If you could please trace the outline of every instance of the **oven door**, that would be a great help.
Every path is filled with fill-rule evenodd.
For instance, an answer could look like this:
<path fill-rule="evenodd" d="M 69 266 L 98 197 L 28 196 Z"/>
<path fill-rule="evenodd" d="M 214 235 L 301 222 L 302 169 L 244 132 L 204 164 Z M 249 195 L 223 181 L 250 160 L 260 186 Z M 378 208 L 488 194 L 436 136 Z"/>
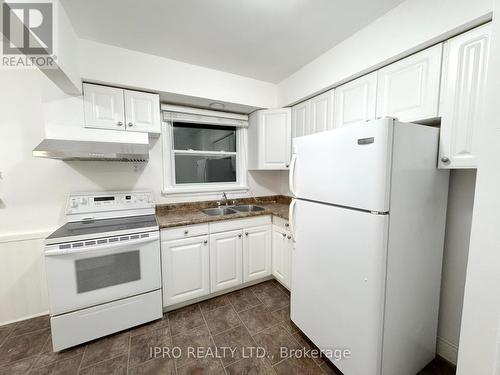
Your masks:
<path fill-rule="evenodd" d="M 150 232 L 147 237 L 129 240 L 64 250 L 60 250 L 58 245 L 46 248 L 45 255 L 50 307 L 51 315 L 56 315 L 136 295 L 161 288 L 160 247 L 159 232 Z"/>

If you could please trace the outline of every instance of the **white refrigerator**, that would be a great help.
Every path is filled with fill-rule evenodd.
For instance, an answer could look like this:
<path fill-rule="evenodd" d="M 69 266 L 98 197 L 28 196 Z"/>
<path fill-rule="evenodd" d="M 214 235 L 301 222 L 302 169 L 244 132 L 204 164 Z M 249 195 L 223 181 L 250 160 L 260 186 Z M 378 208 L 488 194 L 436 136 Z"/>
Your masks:
<path fill-rule="evenodd" d="M 345 127 L 294 139 L 292 160 L 290 168 L 290 190 L 295 197 L 290 206 L 290 224 L 294 240 L 291 295 L 291 319 L 319 348 L 333 355 L 329 360 L 346 375 L 414 375 L 435 357 L 435 352 L 449 172 L 437 169 L 439 129 L 385 118 L 360 125 Z"/>

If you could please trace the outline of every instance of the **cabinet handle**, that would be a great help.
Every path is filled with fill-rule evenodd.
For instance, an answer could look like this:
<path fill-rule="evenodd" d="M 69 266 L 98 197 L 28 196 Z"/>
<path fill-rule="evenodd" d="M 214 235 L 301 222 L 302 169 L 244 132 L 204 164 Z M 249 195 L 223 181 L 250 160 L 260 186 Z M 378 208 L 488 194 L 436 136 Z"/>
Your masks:
<path fill-rule="evenodd" d="M 130 127 L 134 126 L 135 125 L 131 122 L 129 122 L 128 125 Z"/>
<path fill-rule="evenodd" d="M 203 244 L 204 242 L 204 245 L 207 245 L 208 244 L 208 240 L 204 240 Z"/>
<path fill-rule="evenodd" d="M 447 157 L 445 156 L 441 158 L 441 161 L 444 163 L 449 163 L 450 161 L 451 160 Z"/>
<path fill-rule="evenodd" d="M 118 126 L 123 126 L 123 122 L 119 121 L 117 123 Z"/>
<path fill-rule="evenodd" d="M 186 230 L 184 231 L 184 235 L 186 235 L 190 232 L 187 230 Z"/>
<path fill-rule="evenodd" d="M 238 234 L 238 238 L 242 238 L 242 234 Z"/>

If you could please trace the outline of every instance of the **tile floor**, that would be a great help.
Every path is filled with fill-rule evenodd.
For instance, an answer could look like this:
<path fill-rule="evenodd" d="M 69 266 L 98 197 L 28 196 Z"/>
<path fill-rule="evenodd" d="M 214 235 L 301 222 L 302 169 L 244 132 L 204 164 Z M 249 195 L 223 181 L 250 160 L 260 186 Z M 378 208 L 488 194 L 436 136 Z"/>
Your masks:
<path fill-rule="evenodd" d="M 52 353 L 49 320 L 46 316 L 0 327 L 0 375 L 27 374 L 79 374 L 83 375 L 112 374 L 262 374 L 331 374 L 335 373 L 322 358 L 311 359 L 281 358 L 279 348 L 284 347 L 291 349 L 308 348 L 312 346 L 291 321 L 289 315 L 289 293 L 274 281 L 268 281 L 227 295 L 218 297 L 165 314 L 163 319 L 83 345 L 57 353 Z M 186 353 L 189 347 L 222 352 L 224 347 L 229 347 L 234 351 L 220 358 L 196 359 Z M 442 360 L 436 360 L 418 375 L 454 375 L 455 369 Z M 178 358 L 154 358 L 150 350 L 155 347 L 169 349 L 175 347 L 184 349 Z M 264 347 L 267 353 L 266 358 L 249 357 L 249 347 Z"/>

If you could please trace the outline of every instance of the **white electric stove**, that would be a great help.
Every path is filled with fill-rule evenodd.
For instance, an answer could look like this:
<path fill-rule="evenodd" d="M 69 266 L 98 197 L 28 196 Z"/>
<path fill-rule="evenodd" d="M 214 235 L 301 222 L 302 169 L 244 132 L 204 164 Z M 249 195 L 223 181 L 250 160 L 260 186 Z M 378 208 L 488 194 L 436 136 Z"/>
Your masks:
<path fill-rule="evenodd" d="M 116 332 L 157 319 L 162 318 L 162 304 L 159 227 L 155 215 L 155 205 L 150 191 L 133 191 L 127 192 L 74 193 L 69 196 L 66 209 L 67 223 L 46 238 L 45 254 L 51 322 L 53 349 L 57 351 Z"/>

